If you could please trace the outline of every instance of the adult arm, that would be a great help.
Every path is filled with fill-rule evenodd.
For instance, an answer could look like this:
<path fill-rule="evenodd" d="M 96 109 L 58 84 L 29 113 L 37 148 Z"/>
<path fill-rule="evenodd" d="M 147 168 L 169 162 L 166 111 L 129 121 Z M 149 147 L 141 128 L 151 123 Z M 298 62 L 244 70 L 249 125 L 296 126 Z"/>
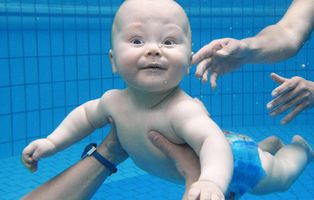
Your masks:
<path fill-rule="evenodd" d="M 84 159 L 80 161 L 63 172 L 34 190 L 22 198 L 24 200 L 58 200 L 62 199 L 73 200 L 83 200 L 90 199 L 92 196 L 103 182 L 110 174 L 110 170 L 105 167 L 97 160 L 93 156 L 89 156 Z M 125 160 L 128 156 L 124 151 L 121 146 L 118 140 L 114 131 L 111 131 L 107 136 L 103 142 L 97 147 L 97 151 L 103 156 L 111 162 L 117 165 Z"/>
<path fill-rule="evenodd" d="M 80 161 L 49 181 L 34 190 L 22 198 L 22 200 L 57 200 L 61 199 L 76 200 L 83 200 L 90 199 L 100 186 L 106 179 L 109 175 L 110 171 L 97 161 L 94 157 L 90 156 Z M 187 145 L 181 145 L 173 144 L 160 134 L 153 131 L 149 133 L 149 138 L 153 144 L 173 160 L 178 170 L 186 180 L 187 185 L 186 192 L 189 190 L 189 186 L 194 182 L 198 180 L 200 173 L 200 166 L 198 157 L 192 149 Z M 122 148 L 118 140 L 114 131 L 111 131 L 106 138 L 97 149 L 98 152 L 116 165 L 125 160 L 128 156 Z"/>
<path fill-rule="evenodd" d="M 246 59 L 248 63 L 272 63 L 286 59 L 296 54 L 302 46 L 304 42 L 308 39 L 314 27 L 314 4 L 313 0 L 294 0 L 290 6 L 285 14 L 279 22 L 273 25 L 267 27 L 260 32 L 254 37 L 248 38 L 243 40 L 248 46 L 250 51 L 252 52 L 250 57 Z"/>
<path fill-rule="evenodd" d="M 219 75 L 230 72 L 240 67 L 246 63 L 274 63 L 288 58 L 296 54 L 310 35 L 314 26 L 314 5 L 313 0 L 294 0 L 281 20 L 275 24 L 266 27 L 255 36 L 240 40 L 229 38 L 217 39 L 206 45 L 197 52 L 193 57 L 192 64 L 198 64 L 196 72 L 196 76 L 200 77 L 204 82 L 208 81 L 208 76 L 210 73 L 210 83 L 213 89 L 216 87 L 216 81 Z"/>

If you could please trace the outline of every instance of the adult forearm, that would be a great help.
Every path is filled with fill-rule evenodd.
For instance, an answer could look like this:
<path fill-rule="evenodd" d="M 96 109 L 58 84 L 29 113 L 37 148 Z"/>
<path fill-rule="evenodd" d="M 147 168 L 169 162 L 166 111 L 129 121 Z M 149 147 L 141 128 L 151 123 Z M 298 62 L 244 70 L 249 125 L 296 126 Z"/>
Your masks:
<path fill-rule="evenodd" d="M 26 200 L 58 200 L 62 199 L 73 200 L 83 200 L 90 199 L 91 197 L 107 177 L 109 175 L 110 171 L 101 164 L 95 158 L 91 156 L 86 158 L 68 169 L 57 176 L 36 189 L 21 199 Z"/>
<path fill-rule="evenodd" d="M 250 53 L 248 54 L 247 63 L 273 63 L 284 60 L 296 54 L 301 47 L 302 43 L 294 37 L 282 27 L 279 24 L 273 25 L 267 27 L 255 36 L 253 37 L 243 39 L 242 41 L 246 43 L 248 47 Z"/>
<path fill-rule="evenodd" d="M 294 0 L 280 21 L 273 25 L 268 26 L 258 33 L 256 36 L 242 40 L 244 42 L 247 44 L 251 53 L 248 59 L 248 63 L 272 63 L 286 59 L 296 54 L 303 44 L 310 36 L 314 26 L 314 4 L 313 0 Z"/>
<path fill-rule="evenodd" d="M 93 156 L 89 156 L 79 162 L 60 174 L 36 189 L 24 197 L 23 200 L 59 200 L 63 199 L 70 200 L 81 200 L 90 199 L 102 183 L 108 176 L 112 172 L 105 167 L 97 160 Z M 117 165 L 125 160 L 128 156 L 121 146 L 115 133 L 115 128 L 113 125 L 113 128 L 106 137 L 104 141 L 97 147 L 97 152 L 107 159 L 110 162 Z"/>

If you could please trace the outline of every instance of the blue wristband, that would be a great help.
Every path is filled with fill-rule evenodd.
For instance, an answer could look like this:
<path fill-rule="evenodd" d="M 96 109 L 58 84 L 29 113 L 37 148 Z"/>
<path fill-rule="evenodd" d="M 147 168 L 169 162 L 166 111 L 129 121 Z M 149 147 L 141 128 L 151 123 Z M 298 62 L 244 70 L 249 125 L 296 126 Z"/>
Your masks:
<path fill-rule="evenodd" d="M 91 155 L 103 165 L 111 171 L 111 174 L 117 172 L 117 170 L 116 166 L 105 158 L 100 154 L 98 153 L 96 148 L 97 146 L 97 144 L 96 143 L 92 143 L 86 146 L 84 151 L 81 157 L 83 159 L 88 156 L 92 156 Z"/>

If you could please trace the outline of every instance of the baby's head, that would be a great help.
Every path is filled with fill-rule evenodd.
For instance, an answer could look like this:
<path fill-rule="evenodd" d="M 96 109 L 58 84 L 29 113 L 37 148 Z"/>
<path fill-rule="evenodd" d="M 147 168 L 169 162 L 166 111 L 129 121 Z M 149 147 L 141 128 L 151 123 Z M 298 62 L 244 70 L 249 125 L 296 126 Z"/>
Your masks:
<path fill-rule="evenodd" d="M 115 16 L 112 27 L 110 58 L 114 72 L 118 71 L 129 87 L 151 92 L 155 92 L 167 90 L 177 86 L 188 71 L 191 61 L 191 33 L 189 21 L 182 7 L 172 0 L 126 0 L 118 10 Z"/>

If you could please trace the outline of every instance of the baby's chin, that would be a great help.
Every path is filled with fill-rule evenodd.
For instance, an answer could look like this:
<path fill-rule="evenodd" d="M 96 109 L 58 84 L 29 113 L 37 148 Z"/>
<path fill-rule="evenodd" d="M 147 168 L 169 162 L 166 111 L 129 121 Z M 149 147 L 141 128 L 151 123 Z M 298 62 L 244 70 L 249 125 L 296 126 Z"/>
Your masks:
<path fill-rule="evenodd" d="M 178 85 L 178 83 L 171 83 L 166 80 L 160 80 L 154 79 L 156 80 L 142 81 L 140 82 L 142 83 L 133 84 L 131 85 L 141 91 L 149 93 L 159 93 L 168 92 L 168 91 L 173 89 L 177 87 Z"/>
<path fill-rule="evenodd" d="M 178 85 L 170 86 L 165 86 L 164 84 L 161 84 L 157 85 L 152 85 L 144 87 L 139 88 L 143 91 L 150 93 L 154 93 L 158 94 L 161 93 L 165 93 L 176 88 L 177 86 Z"/>

